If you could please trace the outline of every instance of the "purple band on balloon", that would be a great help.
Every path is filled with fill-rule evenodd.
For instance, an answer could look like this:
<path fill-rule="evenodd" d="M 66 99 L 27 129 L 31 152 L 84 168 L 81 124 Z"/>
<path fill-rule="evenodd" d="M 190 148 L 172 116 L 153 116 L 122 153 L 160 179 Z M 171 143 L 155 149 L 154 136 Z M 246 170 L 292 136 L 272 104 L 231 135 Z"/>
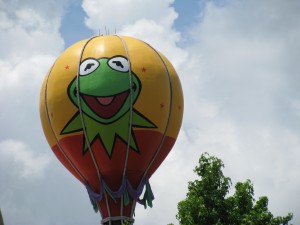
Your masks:
<path fill-rule="evenodd" d="M 90 198 L 93 201 L 101 201 L 103 197 L 103 190 L 104 190 L 114 199 L 119 198 L 126 192 L 124 191 L 128 191 L 129 195 L 135 200 L 146 207 L 147 202 L 150 207 L 152 206 L 152 200 L 154 200 L 154 196 L 149 183 L 148 179 L 144 178 L 137 188 L 136 191 L 126 176 L 124 178 L 120 187 L 117 191 L 112 191 L 107 185 L 104 180 L 101 180 L 99 193 L 93 191 L 89 184 L 87 182 L 85 185 Z M 143 199 L 139 198 L 142 193 L 145 186 L 146 186 L 146 190 Z"/>
<path fill-rule="evenodd" d="M 127 179 L 126 178 L 127 190 L 129 194 L 133 199 L 138 200 L 140 196 L 141 195 L 146 182 L 144 178 L 141 183 L 139 185 L 136 191 L 135 189 L 134 189 L 131 184 L 129 180 Z"/>
<path fill-rule="evenodd" d="M 102 184 L 100 184 L 100 188 L 99 193 L 93 191 L 89 184 L 86 182 L 85 186 L 89 195 L 90 198 L 94 200 L 101 201 L 103 196 L 103 188 Z"/>

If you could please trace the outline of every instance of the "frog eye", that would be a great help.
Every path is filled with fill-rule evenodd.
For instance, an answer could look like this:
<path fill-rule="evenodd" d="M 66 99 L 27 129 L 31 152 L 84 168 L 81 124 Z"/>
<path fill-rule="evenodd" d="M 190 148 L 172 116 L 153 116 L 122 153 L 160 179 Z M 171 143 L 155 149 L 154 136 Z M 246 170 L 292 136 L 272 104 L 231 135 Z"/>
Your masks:
<path fill-rule="evenodd" d="M 87 58 L 89 59 L 85 59 L 80 65 L 79 71 L 79 75 L 84 76 L 89 74 L 96 70 L 100 65 L 100 62 L 95 59 L 91 58 Z"/>
<path fill-rule="evenodd" d="M 129 70 L 129 64 L 128 60 L 124 57 L 120 56 L 115 56 L 117 57 L 114 57 L 110 59 L 109 58 L 108 64 L 111 68 L 117 71 L 124 72 L 128 72 Z"/>

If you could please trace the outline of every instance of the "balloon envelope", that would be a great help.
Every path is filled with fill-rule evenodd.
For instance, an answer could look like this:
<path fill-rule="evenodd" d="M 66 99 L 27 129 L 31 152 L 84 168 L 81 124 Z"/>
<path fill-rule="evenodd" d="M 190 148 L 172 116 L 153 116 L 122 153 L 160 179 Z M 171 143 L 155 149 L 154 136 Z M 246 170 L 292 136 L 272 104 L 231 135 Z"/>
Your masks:
<path fill-rule="evenodd" d="M 183 95 L 179 79 L 175 70 L 165 56 L 143 41 L 131 37 L 112 35 L 114 36 L 98 36 L 85 40 L 80 41 L 67 49 L 60 55 L 46 76 L 41 90 L 40 103 L 40 114 L 44 132 L 50 146 L 56 156 L 65 167 L 81 182 L 85 185 L 95 210 L 99 210 L 102 217 L 102 223 L 114 220 L 132 220 L 136 202 L 146 205 L 152 206 L 153 194 L 149 183 L 149 179 L 169 153 L 176 140 L 181 124 L 183 112 Z M 140 196 L 144 188 L 144 197 Z"/>

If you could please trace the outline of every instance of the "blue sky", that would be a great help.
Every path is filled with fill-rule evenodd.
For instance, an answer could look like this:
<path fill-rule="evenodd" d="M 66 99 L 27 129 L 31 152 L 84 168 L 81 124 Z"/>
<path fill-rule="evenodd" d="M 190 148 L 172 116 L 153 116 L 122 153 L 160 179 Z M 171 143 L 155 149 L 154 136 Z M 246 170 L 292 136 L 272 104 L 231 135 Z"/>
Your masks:
<path fill-rule="evenodd" d="M 65 7 L 66 9 L 63 16 L 61 25 L 60 30 L 61 33 L 65 41 L 66 46 L 69 46 L 75 43 L 79 40 L 85 39 L 90 37 L 91 36 L 95 35 L 92 30 L 88 29 L 85 25 L 84 23 L 84 19 L 86 15 L 81 6 L 81 1 L 76 1 L 74 0 L 71 2 L 66 6 Z"/>
<path fill-rule="evenodd" d="M 144 40 L 166 55 L 178 72 L 184 92 L 185 106 L 183 125 L 175 146 L 165 161 L 150 180 L 155 196 L 154 207 L 146 210 L 141 206 L 136 207 L 136 224 L 153 225 L 153 217 L 158 224 L 178 223 L 176 219 L 177 203 L 185 197 L 188 180 L 196 179 L 193 170 L 201 153 L 206 152 L 221 158 L 225 164 L 224 174 L 232 178 L 233 183 L 249 179 L 254 183 L 255 197 L 265 195 L 269 197 L 269 209 L 276 215 L 286 215 L 288 211 L 294 213 L 294 224 L 300 224 L 300 138 L 300 75 L 300 20 L 299 16 L 300 4 L 297 0 L 286 1 L 276 0 L 221 0 L 217 1 L 187 0 L 120 0 L 116 1 L 98 0 L 51 0 L 42 2 L 38 0 L 0 1 L 0 40 L 3 46 L 0 50 L 0 185 L 0 205 L 6 225 L 24 224 L 41 225 L 99 224 L 101 217 L 92 210 L 85 188 L 63 168 L 53 154 L 45 140 L 39 119 L 39 95 L 41 84 L 49 68 L 66 47 L 81 39 L 88 38 L 107 26 L 113 31 L 116 26 L 119 35 L 129 35 Z"/>

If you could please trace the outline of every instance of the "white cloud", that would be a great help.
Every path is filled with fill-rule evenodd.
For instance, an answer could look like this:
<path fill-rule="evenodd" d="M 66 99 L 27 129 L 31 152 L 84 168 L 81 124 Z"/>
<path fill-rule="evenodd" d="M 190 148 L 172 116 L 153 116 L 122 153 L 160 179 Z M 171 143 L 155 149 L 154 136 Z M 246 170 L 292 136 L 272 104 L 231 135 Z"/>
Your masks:
<path fill-rule="evenodd" d="M 292 100 L 290 104 L 292 112 L 293 111 L 294 111 L 294 115 L 295 113 L 299 118 L 300 116 L 300 99 L 298 100 L 297 98 L 296 100 Z"/>
<path fill-rule="evenodd" d="M 150 1 L 152 0 L 117 0 L 113 2 L 109 2 L 104 0 L 84 0 L 82 5 L 84 10 L 87 14 L 86 23 L 88 27 L 96 31 L 105 27 L 105 26 L 113 32 L 115 27 L 119 33 L 119 29 L 122 29 L 124 25 L 130 24 L 134 24 L 137 20 L 153 20 L 163 25 L 168 26 L 174 22 L 174 20 L 178 15 L 170 5 L 174 0 Z"/>
<path fill-rule="evenodd" d="M 1 13 L 1 31 L 0 42 L 5 44 L 5 48 L 0 48 L 0 103 L 6 107 L 1 107 L 0 122 L 3 128 L 0 132 L 1 139 L 16 139 L 25 142 L 32 142 L 32 137 L 38 135 L 41 130 L 40 127 L 38 110 L 39 94 L 42 81 L 47 71 L 50 67 L 56 57 L 63 48 L 63 40 L 59 33 L 60 20 L 62 15 L 62 9 L 65 1 L 48 1 L 42 4 L 38 1 L 33 0 L 31 1 L 0 1 Z"/>
<path fill-rule="evenodd" d="M 49 155 L 43 154 L 45 155 L 37 154 L 28 148 L 25 144 L 19 141 L 11 140 L 0 141 L 0 153 L 1 165 L 2 167 L 7 166 L 7 168 L 11 168 L 12 173 L 18 172 L 17 177 L 24 178 L 28 178 L 39 177 L 43 176 L 45 168 L 47 167 L 51 159 Z"/>
<path fill-rule="evenodd" d="M 0 39 L 1 43 L 5 43 L 5 48 L 1 48 L 0 53 L 0 59 L 12 59 L 9 57 L 15 57 L 19 60 L 23 58 L 27 58 L 33 55 L 42 53 L 47 54 L 57 54 L 63 47 L 63 41 L 59 34 L 58 29 L 59 29 L 62 10 L 65 1 L 57 2 L 59 1 L 52 0 L 42 4 L 37 0 L 25 1 L 27 2 L 19 1 L 0 1 L 1 12 L 0 15 L 2 20 L 0 25 L 1 31 L 1 35 Z"/>
<path fill-rule="evenodd" d="M 86 25 L 97 33 L 101 29 L 101 34 L 106 34 L 105 29 L 110 30 L 110 34 L 114 33 L 116 27 L 117 34 L 132 36 L 140 39 L 148 43 L 161 52 L 176 66 L 180 66 L 185 60 L 188 54 L 180 48 L 176 46 L 176 43 L 180 41 L 181 36 L 179 32 L 174 29 L 173 25 L 177 15 L 173 7 L 171 7 L 172 0 L 154 0 L 140 0 L 136 1 L 130 0 L 125 0 L 114 1 L 113 3 L 103 0 L 83 0 L 83 8 L 87 14 Z"/>

